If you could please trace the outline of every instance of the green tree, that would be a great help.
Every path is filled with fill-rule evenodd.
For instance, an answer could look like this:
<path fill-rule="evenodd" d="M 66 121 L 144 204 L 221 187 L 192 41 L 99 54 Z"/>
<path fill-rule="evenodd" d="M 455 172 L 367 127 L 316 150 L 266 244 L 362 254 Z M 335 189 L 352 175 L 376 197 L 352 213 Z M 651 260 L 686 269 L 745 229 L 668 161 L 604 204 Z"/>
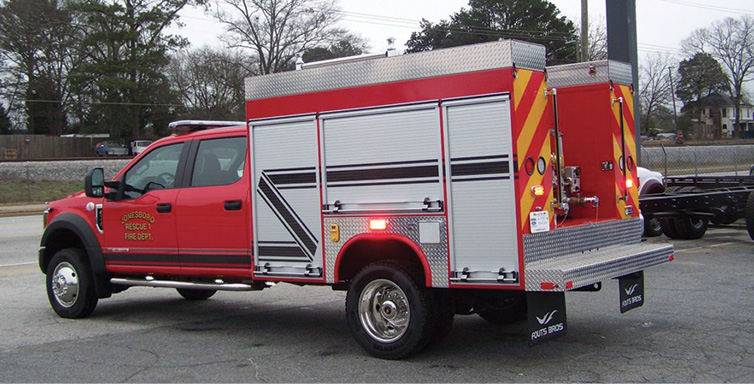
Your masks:
<path fill-rule="evenodd" d="M 709 95 L 714 92 L 724 92 L 728 90 L 729 86 L 729 80 L 719 63 L 708 53 L 697 52 L 693 57 L 681 61 L 678 68 L 679 77 L 676 88 L 676 95 L 686 104 L 697 102 L 702 98 Z"/>
<path fill-rule="evenodd" d="M 684 48 L 688 51 L 708 52 L 724 66 L 729 76 L 730 82 L 729 93 L 735 104 L 735 134 L 741 137 L 742 130 L 740 124 L 740 107 L 744 100 L 744 92 L 743 87 L 744 83 L 754 78 L 754 17 L 745 15 L 738 19 L 728 18 L 713 23 L 710 28 L 697 30 L 687 39 L 683 43 Z"/>
<path fill-rule="evenodd" d="M 363 39 L 352 35 L 350 35 L 328 46 L 320 46 L 311 48 L 304 51 L 302 57 L 305 63 L 320 61 L 350 56 L 361 55 L 367 47 Z"/>
<path fill-rule="evenodd" d="M 202 0 L 80 0 L 72 6 L 77 13 L 83 35 L 81 46 L 86 53 L 87 61 L 77 72 L 77 90 L 82 94 L 81 103 L 91 106 L 86 111 L 79 114 L 90 123 L 101 128 L 106 127 L 114 136 L 127 136 L 138 138 L 143 127 L 150 123 L 147 117 L 152 115 L 152 109 L 165 103 L 165 93 L 159 90 L 169 89 L 164 72 L 169 62 L 168 52 L 188 46 L 188 40 L 178 36 L 165 34 L 165 29 L 174 24 L 178 24 L 178 12 L 187 5 L 197 3 Z"/>
<path fill-rule="evenodd" d="M 64 105 L 69 96 L 68 89 L 68 71 L 75 62 L 75 50 L 71 49 L 72 39 L 74 31 L 71 27 L 71 18 L 69 12 L 60 5 L 57 0 L 9 0 L 0 4 L 0 54 L 9 67 L 10 75 L 16 79 L 16 85 L 4 95 L 11 99 L 26 100 L 27 126 L 31 133 L 46 133 L 61 134 L 66 124 Z"/>
<path fill-rule="evenodd" d="M 704 121 L 704 108 L 701 104 L 702 99 L 716 92 L 724 92 L 730 89 L 729 84 L 729 80 L 719 63 L 710 55 L 706 53 L 697 52 L 694 56 L 679 63 L 678 72 L 680 76 L 677 82 L 676 89 L 676 94 L 683 102 L 685 106 L 684 109 L 689 112 L 685 115 L 698 114 L 698 122 Z M 717 129 L 714 133 L 715 137 L 720 137 L 722 128 L 720 123 L 714 123 Z M 719 121 L 719 117 L 713 116 L 713 120 Z"/>
<path fill-rule="evenodd" d="M 421 22 L 421 31 L 412 33 L 410 40 L 406 44 L 409 52 L 418 52 L 441 48 L 499 40 L 501 38 L 517 39 L 542 44 L 546 47 L 548 64 L 575 62 L 578 56 L 578 45 L 576 29 L 573 23 L 561 14 L 555 5 L 545 0 L 469 0 L 469 9 L 463 8 L 458 12 L 450 16 L 450 21 L 443 20 L 438 23 L 432 23 L 425 20 Z"/>

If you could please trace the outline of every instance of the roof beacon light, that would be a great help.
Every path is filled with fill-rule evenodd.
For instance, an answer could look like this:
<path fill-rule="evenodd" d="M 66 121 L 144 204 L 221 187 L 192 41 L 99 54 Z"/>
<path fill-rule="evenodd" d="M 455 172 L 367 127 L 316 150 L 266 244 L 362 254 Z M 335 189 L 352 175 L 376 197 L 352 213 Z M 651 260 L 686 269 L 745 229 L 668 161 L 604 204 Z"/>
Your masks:
<path fill-rule="evenodd" d="M 387 221 L 383 219 L 373 219 L 375 220 L 370 220 L 369 224 L 369 228 L 372 230 L 386 230 L 387 226 Z"/>

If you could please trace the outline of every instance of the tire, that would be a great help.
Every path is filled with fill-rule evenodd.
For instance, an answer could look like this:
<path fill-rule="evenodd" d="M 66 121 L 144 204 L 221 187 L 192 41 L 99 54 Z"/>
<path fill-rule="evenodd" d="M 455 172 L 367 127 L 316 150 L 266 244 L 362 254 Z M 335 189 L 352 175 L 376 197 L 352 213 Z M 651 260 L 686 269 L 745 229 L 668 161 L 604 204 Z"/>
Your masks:
<path fill-rule="evenodd" d="M 708 220 L 705 218 L 695 218 L 691 216 L 682 216 L 673 220 L 674 225 L 680 239 L 688 240 L 699 239 L 705 234 L 708 227 Z"/>
<path fill-rule="evenodd" d="M 478 297 L 474 305 L 474 309 L 477 314 L 488 322 L 495 324 L 509 324 L 524 320 L 527 318 L 527 303 L 525 293 L 516 293 L 518 294 L 493 297 Z"/>
<path fill-rule="evenodd" d="M 92 272 L 86 256 L 83 250 L 75 248 L 62 249 L 54 254 L 46 272 L 46 283 L 48 299 L 54 311 L 63 318 L 83 318 L 89 315 L 96 307 L 98 299 L 94 289 L 94 281 Z"/>
<path fill-rule="evenodd" d="M 645 219 L 644 223 L 644 227 L 643 236 L 646 237 L 656 237 L 662 235 L 663 233 L 661 222 L 656 218 L 648 218 L 650 219 Z"/>
<path fill-rule="evenodd" d="M 399 359 L 421 350 L 431 341 L 432 331 L 443 324 L 433 321 L 437 311 L 432 291 L 422 286 L 418 278 L 401 267 L 391 262 L 376 262 L 365 267 L 353 279 L 346 296 L 346 319 L 353 336 L 360 346 L 373 356 L 384 359 Z"/>
<path fill-rule="evenodd" d="M 671 218 L 666 219 L 660 219 L 660 224 L 664 235 L 671 239 L 679 239 L 681 238 L 675 224 L 675 220 Z"/>
<path fill-rule="evenodd" d="M 177 290 L 180 295 L 186 299 L 194 301 L 205 300 L 213 296 L 217 292 L 216 290 L 202 289 L 182 289 L 178 288 Z"/>
<path fill-rule="evenodd" d="M 754 193 L 750 193 L 748 197 L 746 202 L 745 213 L 745 219 L 747 230 L 751 239 L 754 240 Z"/>

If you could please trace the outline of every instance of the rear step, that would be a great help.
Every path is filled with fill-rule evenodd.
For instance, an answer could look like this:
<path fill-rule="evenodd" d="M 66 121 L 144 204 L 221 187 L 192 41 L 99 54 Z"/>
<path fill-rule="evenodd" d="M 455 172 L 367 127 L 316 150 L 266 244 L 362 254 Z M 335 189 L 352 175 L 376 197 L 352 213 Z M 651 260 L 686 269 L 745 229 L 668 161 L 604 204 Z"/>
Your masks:
<path fill-rule="evenodd" d="M 582 252 L 526 263 L 526 291 L 540 291 L 561 292 L 578 288 L 606 280 L 623 276 L 643 270 L 648 267 L 673 260 L 673 246 L 641 243 L 610 246 Z"/>
<path fill-rule="evenodd" d="M 264 285 L 239 283 L 225 283 L 221 278 L 212 283 L 203 283 L 182 281 L 162 280 L 157 280 L 148 277 L 143 279 L 139 278 L 111 278 L 110 281 L 112 284 L 129 286 L 138 286 L 159 287 L 183 289 L 211 290 L 234 291 L 243 291 L 260 290 L 264 288 Z"/>

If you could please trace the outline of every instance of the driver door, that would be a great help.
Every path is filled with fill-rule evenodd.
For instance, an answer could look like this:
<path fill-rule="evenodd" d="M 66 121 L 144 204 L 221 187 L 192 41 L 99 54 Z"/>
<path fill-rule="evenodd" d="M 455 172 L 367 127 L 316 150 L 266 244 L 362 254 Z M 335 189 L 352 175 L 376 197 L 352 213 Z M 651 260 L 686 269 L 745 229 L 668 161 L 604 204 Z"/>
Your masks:
<path fill-rule="evenodd" d="M 105 201 L 102 211 L 103 234 L 107 248 L 102 248 L 108 271 L 121 273 L 176 274 L 180 272 L 175 221 L 175 203 L 182 180 L 178 175 L 182 175 L 188 146 L 184 143 L 163 145 L 152 150 L 129 168 L 121 177 L 126 186 L 122 197 L 115 201 Z"/>

